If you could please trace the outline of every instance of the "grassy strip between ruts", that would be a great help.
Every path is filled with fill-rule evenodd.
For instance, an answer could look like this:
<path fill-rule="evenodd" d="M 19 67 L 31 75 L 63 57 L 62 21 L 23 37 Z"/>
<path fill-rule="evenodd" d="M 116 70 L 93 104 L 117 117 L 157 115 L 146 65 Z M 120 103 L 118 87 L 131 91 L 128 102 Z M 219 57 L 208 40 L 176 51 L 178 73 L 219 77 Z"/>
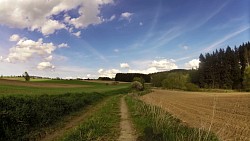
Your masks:
<path fill-rule="evenodd" d="M 115 140 L 119 137 L 120 131 L 119 125 L 120 121 L 120 101 L 121 95 L 116 95 L 118 96 L 114 96 L 107 101 L 106 102 L 103 107 L 95 112 L 89 119 L 84 122 L 77 128 L 66 135 L 61 139 L 59 140 L 68 141 L 86 141 L 101 140 L 105 140 L 110 141 Z"/>
<path fill-rule="evenodd" d="M 155 106 L 149 105 L 136 98 L 131 96 L 127 96 L 125 100 L 126 100 L 133 122 L 135 125 L 137 131 L 140 136 L 138 137 L 138 141 L 151 141 L 155 140 L 160 141 L 211 141 L 217 141 L 218 139 L 214 134 L 210 132 L 206 132 L 203 130 L 189 127 L 183 123 L 178 119 L 175 118 L 171 115 L 160 108 Z"/>
<path fill-rule="evenodd" d="M 44 128 L 48 127 L 60 121 L 63 117 L 80 110 L 88 105 L 99 101 L 105 97 L 117 94 L 123 93 L 127 93 L 128 89 L 126 88 L 104 93 L 70 93 L 58 95 L 54 95 L 24 96 L 10 96 L 0 97 L 0 140 L 28 140 L 32 139 L 35 135 L 30 135 L 33 131 L 40 130 Z"/>

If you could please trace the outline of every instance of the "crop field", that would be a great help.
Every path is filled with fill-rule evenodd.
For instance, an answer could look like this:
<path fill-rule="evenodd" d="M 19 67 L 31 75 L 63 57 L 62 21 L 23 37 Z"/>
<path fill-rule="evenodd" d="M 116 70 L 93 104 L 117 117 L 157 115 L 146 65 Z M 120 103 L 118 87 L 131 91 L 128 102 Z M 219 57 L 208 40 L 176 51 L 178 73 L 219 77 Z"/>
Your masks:
<path fill-rule="evenodd" d="M 99 83 L 76 80 L 45 80 L 25 82 L 26 81 L 0 79 L 0 140 L 36 140 L 45 136 L 50 128 L 60 122 L 63 122 L 64 118 L 68 117 L 75 113 L 83 110 L 92 105 L 94 105 L 109 97 L 112 97 L 118 94 L 123 94 L 128 92 L 128 88 L 129 84 L 105 83 Z M 84 115 L 85 111 L 81 113 Z"/>
<path fill-rule="evenodd" d="M 250 93 L 244 93 L 235 92 L 225 93 L 203 92 L 189 92 L 179 91 L 157 90 L 155 89 L 152 93 L 142 96 L 141 99 L 146 103 L 160 107 L 173 115 L 189 126 L 198 128 L 203 129 L 209 132 L 213 132 L 222 140 L 250 140 Z"/>
<path fill-rule="evenodd" d="M 111 83 L 90 82 L 86 81 L 74 80 L 52 80 L 44 79 L 46 80 L 41 79 L 35 80 L 28 82 L 18 80 L 14 80 L 0 79 L 0 96 L 5 95 L 24 95 L 29 94 L 33 95 L 48 94 L 60 94 L 69 93 L 90 92 L 105 92 L 114 90 L 128 87 L 129 84 L 124 83 L 115 85 Z"/>

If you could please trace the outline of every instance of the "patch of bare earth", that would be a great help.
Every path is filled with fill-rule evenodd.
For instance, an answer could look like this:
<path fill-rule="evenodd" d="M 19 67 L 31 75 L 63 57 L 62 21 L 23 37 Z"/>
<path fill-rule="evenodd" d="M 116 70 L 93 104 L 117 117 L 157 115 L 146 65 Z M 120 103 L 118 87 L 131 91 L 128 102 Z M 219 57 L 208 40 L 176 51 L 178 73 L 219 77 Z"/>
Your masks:
<path fill-rule="evenodd" d="M 33 87 L 48 88 L 72 88 L 85 87 L 89 87 L 89 86 L 74 84 L 66 84 L 50 83 L 45 83 L 33 82 L 29 82 L 14 80 L 0 79 L 0 84 L 5 85 L 23 86 L 29 87 Z"/>
<path fill-rule="evenodd" d="M 122 97 L 121 100 L 121 119 L 120 126 L 121 130 L 119 139 L 117 140 L 120 141 L 136 141 L 136 137 L 135 132 L 132 125 L 129 117 L 128 108 L 124 99 L 124 97 Z"/>
<path fill-rule="evenodd" d="M 159 90 L 153 90 L 155 91 L 140 98 L 147 103 L 161 107 L 178 118 L 189 125 L 193 127 L 202 128 L 208 131 L 212 131 L 218 135 L 221 140 L 243 140 L 250 141 L 250 93 L 224 93 L 190 92 L 177 91 Z"/>

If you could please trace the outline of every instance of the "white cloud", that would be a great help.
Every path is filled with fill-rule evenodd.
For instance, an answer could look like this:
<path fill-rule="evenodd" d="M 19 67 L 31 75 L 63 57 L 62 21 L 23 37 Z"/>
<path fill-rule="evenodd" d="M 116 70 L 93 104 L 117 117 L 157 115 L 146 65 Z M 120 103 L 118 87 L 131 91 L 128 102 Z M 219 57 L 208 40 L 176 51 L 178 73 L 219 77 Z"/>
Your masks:
<path fill-rule="evenodd" d="M 116 15 L 112 15 L 107 21 L 113 21 L 116 17 Z"/>
<path fill-rule="evenodd" d="M 154 67 L 158 70 L 164 71 L 173 69 L 177 69 L 178 68 L 176 64 L 173 62 L 176 62 L 172 59 L 168 60 L 167 59 L 163 59 L 158 61 L 154 60 L 152 61 L 150 65 L 150 67 Z"/>
<path fill-rule="evenodd" d="M 199 63 L 200 63 L 199 59 L 194 59 L 185 64 L 185 67 L 189 69 L 195 69 L 199 67 Z"/>
<path fill-rule="evenodd" d="M 11 62 L 22 61 L 22 62 L 26 61 L 32 57 L 36 55 L 43 57 L 44 56 L 51 55 L 52 53 L 56 48 L 57 47 L 52 44 L 54 43 L 44 43 L 42 38 L 38 39 L 38 41 L 34 41 L 29 39 L 23 38 L 16 43 L 16 45 L 9 49 L 9 53 L 7 58 L 6 59 L 7 62 Z"/>
<path fill-rule="evenodd" d="M 100 11 L 102 6 L 106 4 L 112 4 L 114 0 L 76 0 L 72 1 L 66 0 L 35 0 L 0 0 L 0 13 L 1 11 L 0 20 L 0 24 L 15 28 L 27 29 L 31 31 L 37 31 L 41 32 L 45 36 L 52 34 L 57 30 L 64 29 L 67 27 L 74 26 L 74 28 L 85 28 L 91 25 L 101 24 L 104 20 L 102 16 Z M 53 16 L 59 15 L 62 12 L 69 15 L 65 17 L 63 24 L 62 21 L 53 19 Z M 78 15 L 80 16 L 72 18 L 67 11 L 79 8 Z"/>
<path fill-rule="evenodd" d="M 75 33 L 72 33 L 73 35 L 79 38 L 81 34 L 81 31 L 79 31 Z"/>
<path fill-rule="evenodd" d="M 129 68 L 131 67 L 127 64 L 129 63 L 121 63 L 120 66 L 122 68 Z"/>
<path fill-rule="evenodd" d="M 49 56 L 44 59 L 44 60 L 48 61 L 52 61 L 53 57 L 52 55 Z"/>
<path fill-rule="evenodd" d="M 125 12 L 121 14 L 120 19 L 122 20 L 126 20 L 130 21 L 133 14 L 134 13 L 127 12 Z"/>
<path fill-rule="evenodd" d="M 120 70 L 116 69 L 104 70 L 105 69 L 100 69 L 98 70 L 99 76 L 100 77 L 107 77 L 114 78 L 117 73 L 120 73 Z"/>
<path fill-rule="evenodd" d="M 14 42 L 19 40 L 20 39 L 19 35 L 15 34 L 14 34 L 10 37 L 9 41 L 14 41 Z"/>
<path fill-rule="evenodd" d="M 64 43 L 61 44 L 57 46 L 60 48 L 68 48 L 69 47 L 68 44 Z"/>
<path fill-rule="evenodd" d="M 4 57 L 0 56 L 0 62 L 4 59 L 2 58 Z"/>
<path fill-rule="evenodd" d="M 87 1 L 82 1 L 82 4 L 83 6 L 79 8 L 78 13 L 80 16 L 76 18 L 72 18 L 69 20 L 69 24 L 74 25 L 75 28 L 85 28 L 89 26 L 90 25 L 96 25 L 102 23 L 104 21 L 105 21 L 100 15 L 100 6 L 105 4 L 109 4 L 113 3 L 113 0 L 85 0 Z"/>
<path fill-rule="evenodd" d="M 141 22 L 138 24 L 141 26 L 144 24 Z"/>
<path fill-rule="evenodd" d="M 146 74 L 158 72 L 160 70 L 158 70 L 154 67 L 149 67 L 149 68 L 142 70 L 136 70 L 130 69 L 129 68 L 128 73 L 139 73 Z"/>
<path fill-rule="evenodd" d="M 55 67 L 49 62 L 42 62 L 37 65 L 37 69 L 41 70 L 50 69 L 54 69 Z"/>
<path fill-rule="evenodd" d="M 61 29 L 65 29 L 66 28 L 64 24 L 58 22 L 58 21 L 53 20 L 50 20 L 46 21 L 46 22 L 41 28 L 41 33 L 42 31 L 43 35 L 47 35 L 52 34 L 57 30 Z"/>

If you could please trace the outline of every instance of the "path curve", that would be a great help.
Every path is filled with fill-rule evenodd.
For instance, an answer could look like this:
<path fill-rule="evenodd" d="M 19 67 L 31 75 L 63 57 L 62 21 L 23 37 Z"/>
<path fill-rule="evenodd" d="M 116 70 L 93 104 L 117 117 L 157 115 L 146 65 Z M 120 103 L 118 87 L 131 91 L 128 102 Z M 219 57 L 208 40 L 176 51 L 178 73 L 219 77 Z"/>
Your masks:
<path fill-rule="evenodd" d="M 121 119 L 120 126 L 121 130 L 119 139 L 117 140 L 120 141 L 136 141 L 136 137 L 134 129 L 132 126 L 131 122 L 129 118 L 129 115 L 127 105 L 125 101 L 124 96 L 121 99 Z"/>

